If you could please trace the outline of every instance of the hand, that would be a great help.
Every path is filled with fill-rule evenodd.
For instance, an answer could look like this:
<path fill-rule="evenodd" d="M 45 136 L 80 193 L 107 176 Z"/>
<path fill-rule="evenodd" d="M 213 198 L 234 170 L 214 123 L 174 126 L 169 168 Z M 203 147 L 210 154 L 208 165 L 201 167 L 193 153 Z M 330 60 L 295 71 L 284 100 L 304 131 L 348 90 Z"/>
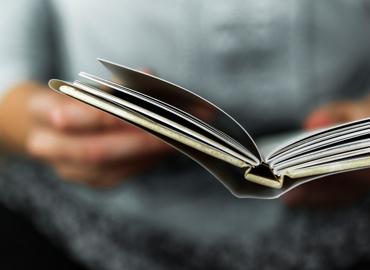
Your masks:
<path fill-rule="evenodd" d="M 350 172 L 332 176 L 305 184 L 292 190 L 282 197 L 283 201 L 290 206 L 333 206 L 352 201 L 362 196 L 370 190 L 370 169 L 365 170 Z M 344 122 L 352 121 L 370 116 L 370 98 L 357 102 L 337 102 L 320 108 L 309 115 L 303 126 L 307 129 L 312 129 L 321 128 Z"/>
<path fill-rule="evenodd" d="M 30 119 L 30 130 L 25 143 L 29 154 L 45 161 L 52 165 L 55 169 L 64 179 L 96 186 L 111 186 L 132 175 L 137 174 L 152 166 L 164 156 L 171 152 L 171 147 L 149 134 L 106 113 L 65 96 L 46 89 L 44 91 L 40 91 L 30 98 L 28 104 Z"/>
<path fill-rule="evenodd" d="M 304 123 L 304 128 L 310 130 L 327 127 L 333 125 L 352 121 L 357 120 L 363 118 L 370 117 L 370 95 L 369 97 L 357 102 L 353 101 L 344 101 L 332 103 L 328 105 L 322 107 L 316 110 L 309 115 Z"/>

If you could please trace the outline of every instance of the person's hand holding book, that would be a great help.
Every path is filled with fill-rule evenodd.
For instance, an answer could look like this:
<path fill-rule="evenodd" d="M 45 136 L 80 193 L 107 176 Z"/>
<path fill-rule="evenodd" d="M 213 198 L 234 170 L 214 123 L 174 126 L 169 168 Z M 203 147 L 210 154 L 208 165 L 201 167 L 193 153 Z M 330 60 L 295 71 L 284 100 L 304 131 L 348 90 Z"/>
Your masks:
<path fill-rule="evenodd" d="M 134 174 L 138 174 L 160 160 L 162 156 L 172 150 L 169 146 L 144 132 L 110 115 L 60 95 L 43 93 L 32 98 L 30 110 L 35 120 L 35 124 L 28 141 L 28 148 L 31 154 L 52 164 L 56 170 L 63 178 L 98 186 L 110 186 L 117 183 Z"/>
<path fill-rule="evenodd" d="M 160 161 L 163 156 L 172 151 L 171 147 L 145 132 L 122 121 L 106 113 L 69 98 L 47 90 L 42 85 L 27 83 L 10 90 L 1 107 L 1 122 L 3 139 L 8 143 L 12 142 L 11 148 L 24 151 L 32 156 L 43 160 L 52 165 L 63 179 L 84 183 L 96 186 L 110 186 L 120 182 L 130 176 L 144 171 Z"/>
<path fill-rule="evenodd" d="M 319 181 L 314 181 L 301 186 L 284 195 L 283 199 L 289 206 L 332 206 L 352 201 L 362 196 L 370 190 L 370 169 L 355 171 L 328 177 Z M 316 110 L 308 116 L 304 124 L 304 128 L 308 130 L 323 128 L 340 123 L 352 121 L 370 116 L 370 97 L 360 101 L 346 101 L 331 103 Z"/>
<path fill-rule="evenodd" d="M 150 135 L 106 113 L 66 97 L 49 92 L 40 94 L 32 98 L 30 109 L 35 124 L 27 142 L 29 151 L 33 155 L 50 163 L 63 178 L 96 186 L 111 186 L 134 174 L 137 174 L 147 169 L 157 162 L 167 153 L 171 151 L 171 147 Z"/>

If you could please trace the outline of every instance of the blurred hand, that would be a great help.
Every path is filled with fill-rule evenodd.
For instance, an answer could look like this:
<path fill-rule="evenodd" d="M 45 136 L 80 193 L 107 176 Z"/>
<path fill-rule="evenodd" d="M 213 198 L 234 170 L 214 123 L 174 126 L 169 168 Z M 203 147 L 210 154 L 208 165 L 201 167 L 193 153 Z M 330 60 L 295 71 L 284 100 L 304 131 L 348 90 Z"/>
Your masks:
<path fill-rule="evenodd" d="M 152 166 L 164 156 L 170 152 L 172 148 L 153 136 L 106 113 L 65 96 L 46 89 L 35 94 L 29 99 L 28 106 L 30 117 L 30 132 L 26 139 L 26 146 L 28 153 L 51 164 L 60 175 L 67 180 L 84 183 L 90 185 L 104 187 L 113 185 Z"/>
<path fill-rule="evenodd" d="M 310 130 L 327 127 L 333 125 L 346 122 L 357 120 L 363 118 L 370 117 L 370 96 L 360 101 L 347 101 L 335 102 L 322 107 L 316 110 L 309 115 L 306 120 L 304 124 L 304 128 Z"/>
<path fill-rule="evenodd" d="M 283 201 L 290 206 L 334 206 L 346 202 L 352 201 L 362 196 L 370 190 L 370 169 L 357 171 L 332 176 L 305 184 L 292 190 L 282 197 Z M 318 109 L 308 116 L 304 124 L 305 129 L 313 129 L 322 128 L 344 122 L 353 121 L 361 118 L 370 117 L 370 98 L 357 102 L 346 101 L 333 103 Z"/>

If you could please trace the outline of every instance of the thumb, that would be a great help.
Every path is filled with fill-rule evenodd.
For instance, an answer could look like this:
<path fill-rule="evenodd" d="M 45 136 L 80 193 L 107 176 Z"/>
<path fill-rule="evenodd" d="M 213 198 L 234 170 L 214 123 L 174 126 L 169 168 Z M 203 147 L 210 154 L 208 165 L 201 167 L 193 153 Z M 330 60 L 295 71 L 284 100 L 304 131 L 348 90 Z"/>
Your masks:
<path fill-rule="evenodd" d="M 304 122 L 304 128 L 308 130 L 310 130 L 322 128 L 330 126 L 334 124 L 335 124 L 336 120 L 333 116 L 330 110 L 326 109 L 322 108 L 324 109 L 319 109 L 315 111 L 314 111 L 310 114 L 309 115 Z"/>
<path fill-rule="evenodd" d="M 346 122 L 353 121 L 366 117 L 370 116 L 370 109 L 365 102 L 361 102 L 343 101 L 330 104 L 320 108 L 312 112 L 306 119 L 304 123 L 304 128 L 309 129 L 314 129 L 321 128 L 337 124 Z"/>
<path fill-rule="evenodd" d="M 117 126 L 121 121 L 106 113 L 75 100 L 69 97 L 65 97 L 59 94 L 46 91 L 35 96 L 30 100 L 29 109 L 33 118 L 40 123 L 61 130 L 87 130 L 104 128 Z"/>

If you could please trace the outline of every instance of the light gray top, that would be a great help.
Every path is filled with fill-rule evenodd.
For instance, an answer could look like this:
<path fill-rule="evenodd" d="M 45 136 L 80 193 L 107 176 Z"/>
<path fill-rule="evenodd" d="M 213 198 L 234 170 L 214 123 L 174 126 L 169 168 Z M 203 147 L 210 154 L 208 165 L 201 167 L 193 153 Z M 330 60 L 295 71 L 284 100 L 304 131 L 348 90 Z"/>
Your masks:
<path fill-rule="evenodd" d="M 119 0 L 99 1 L 19 0 L 15 3 L 9 0 L 2 4 L 2 21 L 0 31 L 3 38 L 0 47 L 0 89 L 4 90 L 9 85 L 20 80 L 31 78 L 47 80 L 52 75 L 72 80 L 81 71 L 98 74 L 104 73 L 96 61 L 97 56 L 137 68 L 150 68 L 158 75 L 208 97 L 235 116 L 250 130 L 257 132 L 269 132 L 280 124 L 290 128 L 299 126 L 304 116 L 315 106 L 337 98 L 354 96 L 368 87 L 370 34 L 367 28 L 370 18 L 364 1 L 313 1 L 293 0 L 283 1 L 263 0 L 259 1 L 223 0 L 218 1 L 204 0 L 179 1 L 162 0 L 151 3 L 141 0 L 132 2 Z"/>
<path fill-rule="evenodd" d="M 139 1 L 117 0 L 98 1 L 80 0 L 4 0 L 0 5 L 2 14 L 0 24 L 0 89 L 4 91 L 12 84 L 29 79 L 45 81 L 54 76 L 65 79 L 74 79 L 79 70 L 95 74 L 105 74 L 95 60 L 97 56 L 137 68 L 150 68 L 158 75 L 201 94 L 218 104 L 237 118 L 253 134 L 258 134 L 299 127 L 305 115 L 317 105 L 337 99 L 364 95 L 370 85 L 369 1 L 256 0 L 177 0 Z M 52 237 L 61 239 L 64 246 L 93 269 L 121 269 L 130 258 L 130 252 L 140 254 L 142 246 L 126 245 L 124 234 L 147 237 L 149 228 L 160 228 L 172 245 L 163 248 L 169 252 L 176 246 L 176 239 L 188 241 L 190 246 L 217 247 L 231 240 L 248 253 L 259 233 L 269 231 L 286 217 L 280 201 L 246 201 L 235 199 L 205 172 L 184 157 L 168 162 L 150 172 L 109 191 L 99 191 L 55 181 L 55 175 L 29 168 L 27 174 L 19 176 L 14 172 L 29 165 L 5 166 L 3 170 L 13 170 L 14 177 L 3 177 L 2 199 L 15 208 L 24 209 L 30 207 L 35 211 L 31 218 Z M 238 247 L 223 254 L 222 261 L 233 260 L 228 269 L 236 269 L 247 264 L 243 261 L 262 255 L 238 257 Z M 131 227 L 137 219 L 144 223 L 148 230 L 139 232 L 141 225 Z M 205 251 L 200 258 L 211 261 L 221 259 L 213 257 Z M 121 235 L 117 234 L 122 224 L 127 224 Z M 145 258 L 138 257 L 138 265 L 145 264 Z M 295 226 L 300 227 L 299 217 L 295 217 Z M 111 233 L 123 238 L 116 242 Z M 161 262 L 165 265 L 167 258 L 163 257 Z M 27 192 L 18 192 L 22 186 Z M 27 182 L 26 175 L 34 180 Z M 115 220 L 108 223 L 101 220 Z"/>

